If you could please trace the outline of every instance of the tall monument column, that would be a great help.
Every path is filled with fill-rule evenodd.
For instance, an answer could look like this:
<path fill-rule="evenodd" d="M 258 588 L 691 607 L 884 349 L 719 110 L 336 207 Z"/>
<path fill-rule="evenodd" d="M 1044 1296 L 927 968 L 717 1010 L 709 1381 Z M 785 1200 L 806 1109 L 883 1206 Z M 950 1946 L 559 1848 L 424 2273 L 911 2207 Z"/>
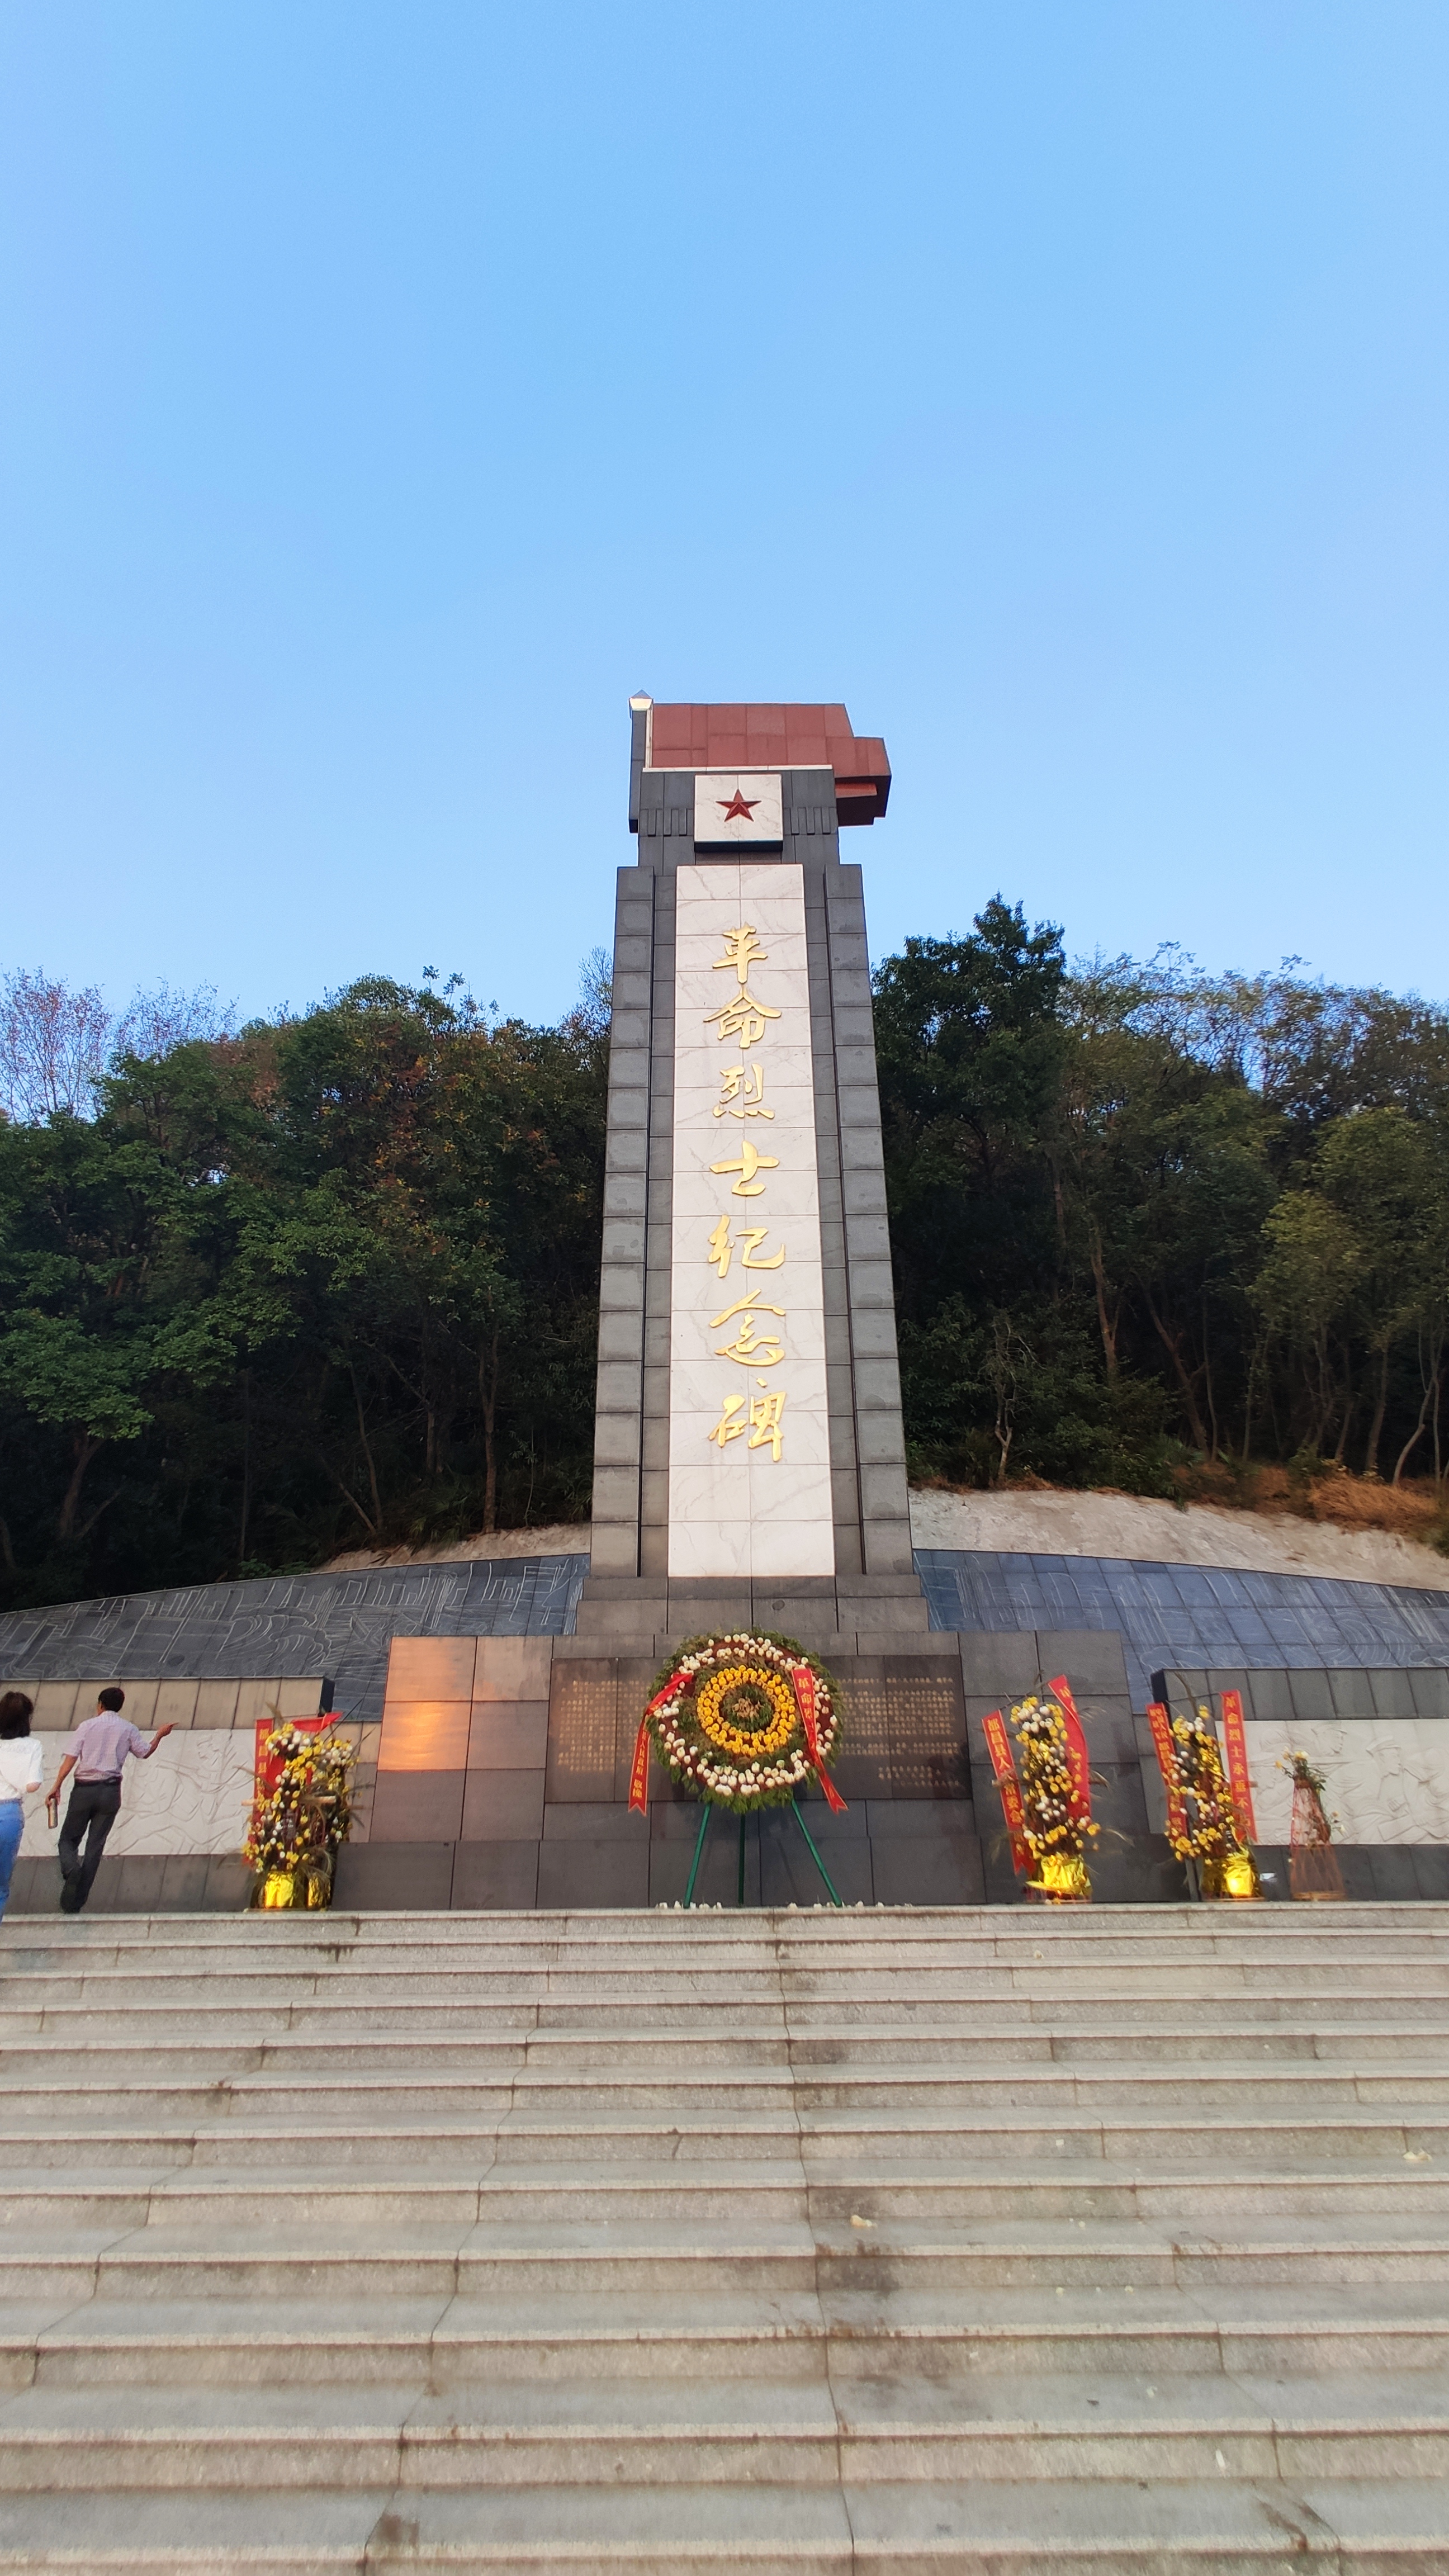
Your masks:
<path fill-rule="evenodd" d="M 869 827 L 886 812 L 891 775 L 883 741 L 856 735 L 842 705 L 660 705 L 633 700 L 629 819 L 639 856 L 618 874 L 591 1573 L 580 1628 L 607 1598 L 615 1636 L 632 1590 L 651 1630 L 678 1626 L 660 1603 L 695 1599 L 745 1613 L 755 1594 L 815 1602 L 820 1629 L 925 1628 L 925 1612 L 912 1564 L 861 868 L 840 858 L 841 827 Z"/>

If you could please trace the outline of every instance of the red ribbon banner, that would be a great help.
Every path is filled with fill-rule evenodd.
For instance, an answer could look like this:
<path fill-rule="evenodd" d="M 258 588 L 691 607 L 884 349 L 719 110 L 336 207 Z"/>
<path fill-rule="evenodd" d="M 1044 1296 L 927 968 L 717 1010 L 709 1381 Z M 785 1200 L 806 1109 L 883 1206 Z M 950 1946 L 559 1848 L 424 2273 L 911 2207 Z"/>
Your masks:
<path fill-rule="evenodd" d="M 816 1677 L 810 1666 L 801 1664 L 789 1667 L 808 1752 L 828 1804 L 833 1812 L 846 1812 L 846 1803 L 836 1789 L 820 1758 Z"/>
<path fill-rule="evenodd" d="M 1087 1823 L 1091 1816 L 1091 1790 L 1088 1754 L 1084 1731 L 1069 1683 L 1064 1675 L 1050 1681 L 1049 1690 L 1061 1706 L 1064 1722 L 1068 1760 L 1072 1781 L 1073 1815 L 1076 1820 Z"/>
<path fill-rule="evenodd" d="M 681 1670 L 677 1669 L 647 1705 L 638 1729 L 631 1767 L 628 1807 L 631 1812 L 648 1813 L 649 1720 L 688 1678 Z"/>
<path fill-rule="evenodd" d="M 1032 1857 L 1026 1835 L 1024 1808 L 1010 1744 L 1001 1711 L 995 1711 L 984 1717 L 983 1726 L 1010 1840 L 1014 1870 L 1019 1874 L 1031 1871 Z"/>
<path fill-rule="evenodd" d="M 282 1756 L 266 1752 L 267 1741 L 278 1727 L 290 1728 L 301 1734 L 314 1734 L 332 1724 L 336 1711 L 315 1716 L 279 1720 L 270 1718 L 255 1723 L 254 1786 L 257 1793 L 267 1797 L 275 1789 L 283 1768 Z"/>
<path fill-rule="evenodd" d="M 1237 1690 L 1226 1690 L 1221 1695 L 1223 1733 L 1229 1782 L 1240 1830 L 1249 1843 L 1257 1840 L 1241 1698 Z"/>
<path fill-rule="evenodd" d="M 1186 1831 L 1186 1817 L 1176 1759 L 1176 1750 L 1169 1711 L 1162 1703 L 1149 1703 L 1146 1712 L 1165 1788 L 1167 1803 L 1167 1831 L 1170 1836 L 1182 1837 Z"/>

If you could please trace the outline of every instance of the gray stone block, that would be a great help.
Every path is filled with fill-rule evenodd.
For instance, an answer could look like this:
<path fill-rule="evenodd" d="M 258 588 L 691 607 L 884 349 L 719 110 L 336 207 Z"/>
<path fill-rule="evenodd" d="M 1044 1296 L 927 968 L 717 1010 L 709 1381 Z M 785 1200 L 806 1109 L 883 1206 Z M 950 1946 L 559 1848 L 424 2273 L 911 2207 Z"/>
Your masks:
<path fill-rule="evenodd" d="M 611 1360 L 601 1355 L 596 1378 L 596 1409 L 601 1414 L 617 1414 L 637 1417 L 641 1386 L 640 1368 L 637 1358 Z M 638 1318 L 631 1320 L 630 1333 L 636 1343 L 642 1340 L 642 1328 Z"/>
<path fill-rule="evenodd" d="M 601 1571 L 631 1572 L 634 1568 L 638 1545 L 636 1525 L 632 1517 L 616 1523 L 602 1522 L 596 1516 L 592 1530 L 592 1562 Z M 559 1640 L 560 1644 L 572 1641 Z"/>
<path fill-rule="evenodd" d="M 546 1757 L 548 1703 L 545 1699 L 513 1702 L 491 1701 L 475 1705 L 471 1714 L 467 1762 L 468 1773 L 489 1770 L 525 1770 L 542 1765 Z"/>
<path fill-rule="evenodd" d="M 470 1770 L 466 1778 L 460 1836 L 462 1842 L 538 1841 L 543 1831 L 544 1773 L 541 1761 L 536 1768 L 509 1770 Z"/>
<path fill-rule="evenodd" d="M 892 1520 L 867 1520 L 862 1522 L 862 1551 L 867 1572 L 908 1571 L 914 1561 L 908 1520 L 903 1513 Z"/>
<path fill-rule="evenodd" d="M 648 1470 L 666 1471 L 669 1463 L 670 1428 L 668 1412 L 649 1413 L 644 1417 L 641 1451 L 641 1464 Z"/>
<path fill-rule="evenodd" d="M 862 1464 L 860 1473 L 862 1512 L 865 1520 L 908 1521 L 908 1499 L 904 1468 L 880 1463 Z"/>
<path fill-rule="evenodd" d="M 215 1912 L 241 1912 L 246 1906 L 254 1875 L 249 1864 L 237 1854 L 215 1854 L 208 1857 L 203 1901 L 203 1910 Z"/>
<path fill-rule="evenodd" d="M 378 1771 L 369 1831 L 369 1846 L 384 1844 L 452 1843 L 460 1837 L 465 1773 L 461 1769 L 446 1771 Z"/>
<path fill-rule="evenodd" d="M 871 1468 L 899 1463 L 904 1481 L 904 1440 L 901 1416 L 898 1408 L 891 1407 L 878 1410 L 863 1410 L 858 1414 L 856 1424 L 856 1447 L 860 1461 Z"/>
<path fill-rule="evenodd" d="M 338 1856 L 333 1904 L 351 1910 L 441 1911 L 450 1908 L 454 1853 L 452 1842 L 345 1845 Z"/>
<path fill-rule="evenodd" d="M 1028 1631 L 999 1633 L 979 1631 L 962 1634 L 958 1639 L 969 1715 L 979 1716 L 989 1709 L 1036 1691 L 1040 1685 L 1035 1635 Z"/>
<path fill-rule="evenodd" d="M 893 1277 L 889 1259 L 851 1250 L 849 1265 L 850 1299 L 852 1316 L 874 1310 L 889 1316 L 893 1335 L 895 1307 Z"/>
<path fill-rule="evenodd" d="M 636 1838 L 644 1839 L 643 1820 L 631 1814 L 624 1802 L 612 1799 L 561 1803 L 551 1799 L 545 1803 L 543 1837 L 545 1843 L 603 1842 L 613 1840 L 632 1844 Z"/>
<path fill-rule="evenodd" d="M 628 1372 L 609 1384 L 621 1390 L 631 1387 L 637 1399 L 644 1343 L 644 1327 L 642 1315 L 637 1311 L 610 1313 L 601 1319 L 599 1342 L 600 1378 L 606 1365 Z M 621 1403 L 625 1400 L 620 1392 L 614 1399 Z"/>
<path fill-rule="evenodd" d="M 626 1412 L 598 1412 L 595 1423 L 595 1448 L 596 1474 L 607 1469 L 636 1465 L 639 1459 L 641 1439 L 640 1418 L 637 1408 Z"/>
<path fill-rule="evenodd" d="M 866 1168 L 845 1171 L 842 1192 L 848 1247 L 854 1238 L 854 1227 L 863 1219 L 879 1219 L 884 1226 L 886 1213 L 886 1196 L 883 1172 L 878 1161 Z"/>
<path fill-rule="evenodd" d="M 1127 1699 L 1129 1692 L 1121 1632 L 1114 1630 L 1039 1632 L 1037 1638 L 1038 1663 L 1043 1685 L 1059 1674 L 1064 1673 L 1077 1697 L 1092 1693 Z"/>
<path fill-rule="evenodd" d="M 874 1902 L 886 1905 L 980 1905 L 987 1899 L 980 1841 L 974 1832 L 955 1843 L 873 1832 L 871 1838 Z"/>
<path fill-rule="evenodd" d="M 1354 1720 L 1371 1719 L 1376 1713 L 1370 1675 L 1366 1672 L 1335 1669 L 1328 1676 L 1334 1713 L 1339 1719 Z"/>
<path fill-rule="evenodd" d="M 1312 1671 L 1295 1671 L 1290 1674 L 1289 1684 L 1295 1718 L 1299 1720 L 1330 1720 L 1334 1715 L 1331 1684 L 1326 1670 Z"/>
<path fill-rule="evenodd" d="M 532 1910 L 537 1903 L 538 1841 L 461 1842 L 454 1852 L 451 1885 L 452 1910 Z"/>
<path fill-rule="evenodd" d="M 886 1216 L 852 1216 L 847 1209 L 845 1221 L 847 1256 L 853 1273 L 857 1263 L 874 1262 L 888 1264 L 890 1250 Z"/>
<path fill-rule="evenodd" d="M 539 1849 L 538 1903 L 541 1908 L 585 1909 L 643 1907 L 649 1903 L 650 1841 L 644 1820 L 636 1817 L 634 1838 L 629 1842 L 614 1840 L 545 1840 Z"/>

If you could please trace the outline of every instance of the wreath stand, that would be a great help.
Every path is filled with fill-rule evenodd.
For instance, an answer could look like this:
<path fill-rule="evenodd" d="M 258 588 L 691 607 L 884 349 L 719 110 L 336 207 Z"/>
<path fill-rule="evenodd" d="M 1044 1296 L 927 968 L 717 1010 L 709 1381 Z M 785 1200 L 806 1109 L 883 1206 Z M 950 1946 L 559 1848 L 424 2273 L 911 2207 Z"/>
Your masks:
<path fill-rule="evenodd" d="M 832 1904 L 843 1911 L 843 1903 L 829 1875 L 817 1846 L 806 1825 L 798 1804 L 792 1795 L 789 1804 Z M 702 1802 L 702 1813 L 684 1900 L 684 1910 L 692 1909 L 693 1895 L 714 1803 L 711 1799 Z M 739 1819 L 737 1904 L 742 1908 L 744 1903 L 747 1814 L 741 1812 Z"/>

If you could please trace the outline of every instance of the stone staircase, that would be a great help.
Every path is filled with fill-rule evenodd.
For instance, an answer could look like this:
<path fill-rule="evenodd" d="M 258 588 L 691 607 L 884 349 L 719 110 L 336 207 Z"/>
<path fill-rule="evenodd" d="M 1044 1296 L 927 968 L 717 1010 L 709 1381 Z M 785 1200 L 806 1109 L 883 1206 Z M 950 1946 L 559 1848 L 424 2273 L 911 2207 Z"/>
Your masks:
<path fill-rule="evenodd" d="M 1449 2556 L 1449 1907 L 1019 1910 L 12 1919 L 0 1932 L 5 2258 L 0 2335 L 0 2571 L 489 2571 L 491 2575 L 1114 2576 L 1117 2570 L 1443 2576 Z"/>

